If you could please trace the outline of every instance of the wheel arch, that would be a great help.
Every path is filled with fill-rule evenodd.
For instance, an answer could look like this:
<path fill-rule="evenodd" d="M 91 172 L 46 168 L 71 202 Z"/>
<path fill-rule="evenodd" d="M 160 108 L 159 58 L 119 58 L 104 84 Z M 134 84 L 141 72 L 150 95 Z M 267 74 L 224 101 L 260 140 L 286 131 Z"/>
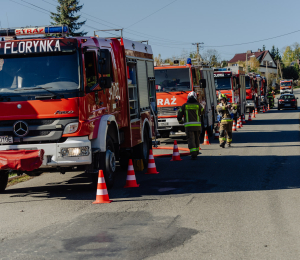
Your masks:
<path fill-rule="evenodd" d="M 101 153 L 106 151 L 106 138 L 109 133 L 110 136 L 113 140 L 113 142 L 119 144 L 120 140 L 118 128 L 118 124 L 116 121 L 115 116 L 111 115 L 105 115 L 101 117 L 98 129 L 98 133 L 96 138 L 92 140 L 91 139 L 91 144 L 92 148 L 95 148 L 100 149 Z"/>

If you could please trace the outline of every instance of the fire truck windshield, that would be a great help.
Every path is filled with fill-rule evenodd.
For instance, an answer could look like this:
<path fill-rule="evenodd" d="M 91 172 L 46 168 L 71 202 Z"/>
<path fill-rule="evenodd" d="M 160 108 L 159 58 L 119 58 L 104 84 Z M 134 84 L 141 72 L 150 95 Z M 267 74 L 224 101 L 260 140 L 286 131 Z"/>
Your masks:
<path fill-rule="evenodd" d="M 231 88 L 231 78 L 227 77 L 226 78 L 218 77 L 219 78 L 215 78 L 215 82 L 216 90 L 230 90 Z"/>
<path fill-rule="evenodd" d="M 156 89 L 158 92 L 187 91 L 191 90 L 190 76 L 189 69 L 190 68 L 179 68 L 177 69 L 163 69 L 155 70 L 155 79 Z"/>
<path fill-rule="evenodd" d="M 282 82 L 281 81 L 280 86 L 290 86 L 293 84 L 290 82 Z"/>
<path fill-rule="evenodd" d="M 39 56 L 35 55 L 29 56 L 31 55 L 10 55 L 10 57 L 0 56 L 0 95 L 5 94 L 11 95 L 23 93 L 27 93 L 38 92 L 37 89 L 48 88 L 55 92 L 79 89 L 79 81 L 78 56 L 77 52 L 72 52 L 68 53 L 52 54 L 46 53 L 40 54 Z"/>

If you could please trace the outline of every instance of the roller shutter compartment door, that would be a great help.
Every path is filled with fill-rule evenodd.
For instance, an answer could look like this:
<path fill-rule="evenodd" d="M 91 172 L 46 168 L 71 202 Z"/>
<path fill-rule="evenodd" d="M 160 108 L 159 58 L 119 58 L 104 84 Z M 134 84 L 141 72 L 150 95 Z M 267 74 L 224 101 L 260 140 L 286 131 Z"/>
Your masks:
<path fill-rule="evenodd" d="M 148 77 L 154 77 L 154 66 L 152 61 L 147 61 L 147 67 Z"/>
<path fill-rule="evenodd" d="M 139 100 L 141 109 L 144 109 L 149 107 L 149 98 L 148 85 L 148 81 L 146 63 L 145 61 L 138 60 L 137 63 L 137 68 L 138 84 Z"/>

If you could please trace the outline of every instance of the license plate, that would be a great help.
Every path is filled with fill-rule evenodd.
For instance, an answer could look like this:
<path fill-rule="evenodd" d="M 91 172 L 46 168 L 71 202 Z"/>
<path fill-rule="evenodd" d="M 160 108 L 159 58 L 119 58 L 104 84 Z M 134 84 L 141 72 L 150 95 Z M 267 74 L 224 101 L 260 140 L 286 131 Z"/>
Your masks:
<path fill-rule="evenodd" d="M 0 136 L 0 143 L 3 144 L 12 144 L 13 142 L 13 137 L 11 136 Z"/>
<path fill-rule="evenodd" d="M 285 106 L 291 106 L 291 104 L 285 104 Z"/>
<path fill-rule="evenodd" d="M 160 122 L 159 121 L 158 126 L 168 126 L 169 125 L 168 122 Z"/>

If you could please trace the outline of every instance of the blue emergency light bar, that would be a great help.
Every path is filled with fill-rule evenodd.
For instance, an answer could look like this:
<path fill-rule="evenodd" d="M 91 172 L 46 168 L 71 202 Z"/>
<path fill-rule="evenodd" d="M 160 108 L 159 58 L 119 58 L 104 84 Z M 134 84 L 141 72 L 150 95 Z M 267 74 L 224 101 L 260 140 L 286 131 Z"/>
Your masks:
<path fill-rule="evenodd" d="M 68 26 L 63 25 L 61 26 L 53 26 L 35 27 L 31 27 L 15 28 L 9 29 L 11 28 L 5 29 L 0 29 L 0 36 L 20 36 L 29 35 L 48 34 L 63 34 L 68 33 Z"/>

